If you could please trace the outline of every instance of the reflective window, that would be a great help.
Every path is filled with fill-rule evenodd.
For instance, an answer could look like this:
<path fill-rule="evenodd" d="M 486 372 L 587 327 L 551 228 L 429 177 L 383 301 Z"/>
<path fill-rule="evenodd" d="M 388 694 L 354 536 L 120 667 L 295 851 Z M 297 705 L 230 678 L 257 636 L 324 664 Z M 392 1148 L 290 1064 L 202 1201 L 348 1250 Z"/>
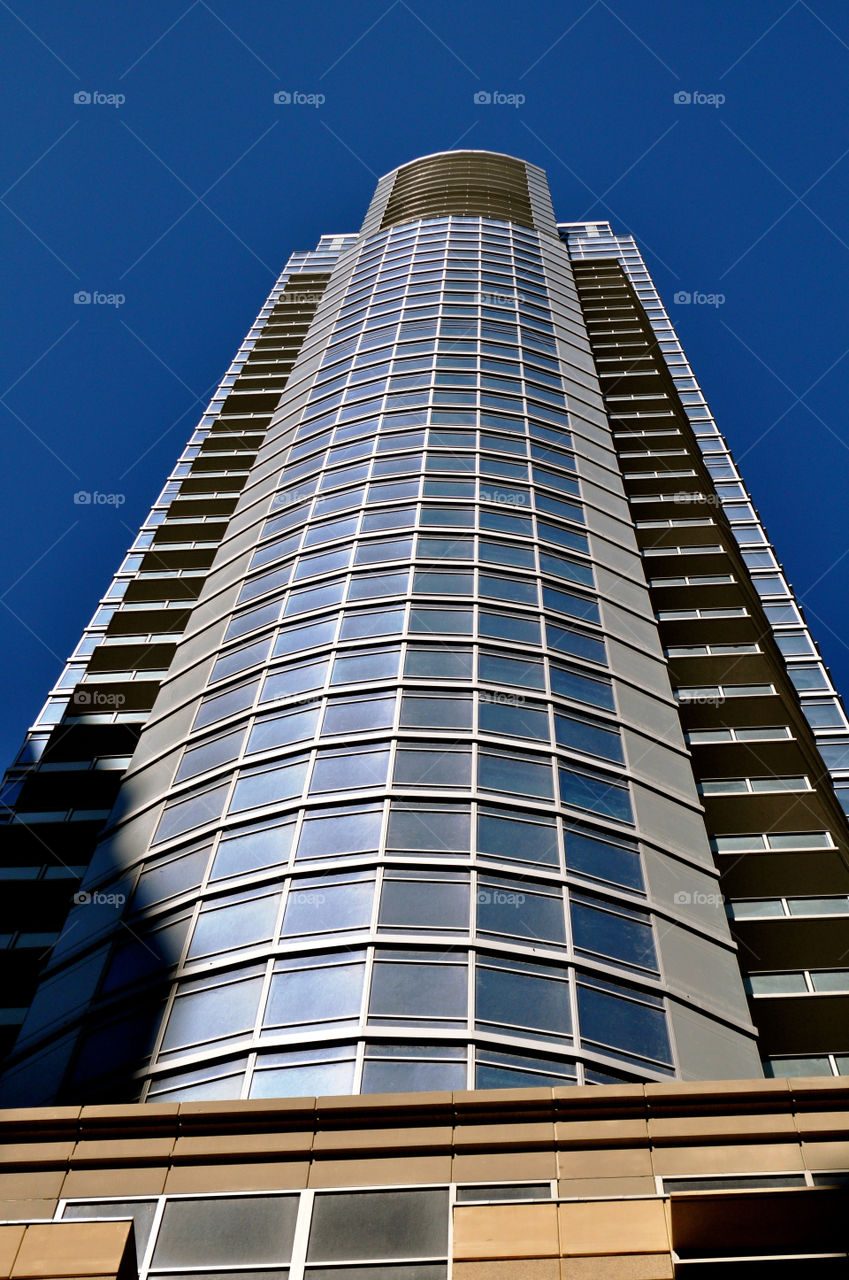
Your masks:
<path fill-rule="evenodd" d="M 206 1198 L 171 1198 L 167 1201 L 153 1256 L 153 1267 L 194 1267 L 206 1265 L 258 1265 L 286 1263 L 290 1260 L 299 1199 L 295 1194 Z"/>
<path fill-rule="evenodd" d="M 571 1018 L 569 984 L 563 972 L 555 968 L 483 955 L 478 957 L 476 972 L 476 1021 L 481 1029 L 513 1030 L 547 1039 L 561 1039 L 571 1036 Z"/>
<path fill-rule="evenodd" d="M 338 1026 L 356 1025 L 360 1011 L 365 970 L 364 952 L 340 952 L 317 956 L 298 957 L 277 961 L 271 981 L 266 1012 L 263 1020 L 264 1034 L 270 1034 L 274 1028 L 327 1024 Z"/>

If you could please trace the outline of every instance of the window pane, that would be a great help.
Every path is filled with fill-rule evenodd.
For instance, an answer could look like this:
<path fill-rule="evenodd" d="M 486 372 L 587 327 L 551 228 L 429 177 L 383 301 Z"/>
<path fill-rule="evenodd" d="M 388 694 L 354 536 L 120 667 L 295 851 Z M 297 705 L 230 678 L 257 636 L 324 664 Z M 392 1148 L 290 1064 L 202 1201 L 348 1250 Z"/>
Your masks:
<path fill-rule="evenodd" d="M 406 962 L 396 963 L 386 960 L 376 960 L 374 968 L 369 1016 L 384 1022 L 388 1020 L 404 1025 L 410 1021 L 423 1019 L 432 1023 L 450 1019 L 465 1018 L 467 999 L 467 972 L 465 964 L 435 964 Z"/>
<path fill-rule="evenodd" d="M 343 808 L 331 813 L 323 812 L 308 816 L 304 821 L 296 853 L 297 859 L 316 859 L 348 853 L 365 852 L 377 852 L 383 811 L 379 809 L 354 810 Z"/>
<path fill-rule="evenodd" d="M 385 785 L 389 756 L 388 750 L 331 755 L 320 755 L 316 761 L 310 785 L 310 795 L 318 792 L 380 786 Z"/>
<path fill-rule="evenodd" d="M 644 886 L 640 858 L 638 852 L 603 839 L 598 836 L 567 824 L 565 830 L 566 863 L 567 869 L 589 878 L 611 882 L 643 892 Z"/>
<path fill-rule="evenodd" d="M 390 814 L 386 848 L 399 851 L 448 851 L 469 852 L 471 811 L 461 808 L 434 808 L 393 803 Z"/>
<path fill-rule="evenodd" d="M 571 894 L 571 915 L 574 945 L 578 950 L 607 957 L 657 972 L 657 966 L 652 931 L 647 918 L 642 918 L 635 912 L 626 915 L 606 909 L 601 900 Z"/>
<path fill-rule="evenodd" d="M 260 896 L 255 895 L 235 901 L 206 907 L 201 911 L 188 952 L 189 959 L 270 941 L 279 905 L 279 892 Z"/>
<path fill-rule="evenodd" d="M 556 827 L 552 824 L 535 823 L 524 819 L 518 814 L 509 817 L 507 813 L 481 809 L 478 818 L 477 846 L 479 854 L 500 858 L 556 866 L 559 861 Z"/>
<path fill-rule="evenodd" d="M 215 986 L 187 991 L 177 996 L 171 1012 L 162 1046 L 162 1052 L 208 1041 L 220 1041 L 253 1029 L 262 983 L 262 976 L 251 976 L 244 979 Z"/>
<path fill-rule="evenodd" d="M 153 1266 L 195 1267 L 206 1264 L 269 1264 L 289 1262 L 298 1204 L 298 1196 L 245 1196 L 189 1199 L 171 1199 L 167 1202 L 153 1257 Z"/>
<path fill-rule="evenodd" d="M 379 917 L 379 927 L 392 929 L 467 930 L 469 925 L 469 901 L 470 889 L 467 877 L 445 880 L 404 878 L 387 875 L 384 880 Z"/>
<path fill-rule="evenodd" d="M 507 962 L 502 966 L 487 958 L 486 962 L 479 960 L 476 973 L 476 1018 L 478 1024 L 489 1024 L 496 1027 L 511 1027 L 538 1031 L 546 1036 L 569 1036 L 571 1032 L 571 1018 L 568 983 L 553 976 L 549 977 L 540 967 Z"/>
<path fill-rule="evenodd" d="M 307 1254 L 308 1262 L 366 1259 L 440 1258 L 447 1255 L 449 1210 L 447 1190 L 317 1193 L 315 1200 Z"/>
<path fill-rule="evenodd" d="M 394 717 L 395 695 L 386 698 L 362 699 L 355 701 L 335 701 L 328 704 L 322 727 L 322 735 L 328 735 L 356 732 L 379 728 L 391 728 Z"/>
<path fill-rule="evenodd" d="M 232 813 L 258 806 L 282 802 L 301 796 L 307 765 L 303 759 L 294 762 L 252 774 L 242 773 L 235 787 L 229 810 Z"/>
<path fill-rule="evenodd" d="M 469 787 L 471 779 L 471 753 L 449 750 L 401 747 L 397 751 L 394 772 L 394 782 L 395 786 L 444 787 Z"/>
<path fill-rule="evenodd" d="M 563 895 L 550 895 L 531 891 L 526 882 L 519 880 L 495 879 L 481 876 L 478 881 L 477 900 L 477 928 L 482 931 L 511 937 L 563 945 L 566 940 Z"/>
<path fill-rule="evenodd" d="M 374 886 L 374 879 L 364 880 L 349 876 L 344 883 L 328 884 L 324 878 L 293 880 L 288 894 L 281 933 L 285 936 L 308 933 L 369 927 Z"/>
<path fill-rule="evenodd" d="M 600 775 L 583 774 L 561 768 L 559 772 L 561 801 L 566 805 L 584 809 L 625 822 L 632 823 L 633 819 L 629 794 L 626 789 Z"/>
<path fill-rule="evenodd" d="M 271 980 L 267 1007 L 263 1022 L 266 1028 L 314 1024 L 340 1020 L 347 1024 L 359 1018 L 365 969 L 364 963 L 356 958 L 359 953 L 353 953 L 346 963 L 311 968 L 294 966 L 308 964 L 309 960 L 293 962 L 291 968 L 278 967 Z M 323 956 L 322 960 L 326 961 L 331 957 Z"/>
<path fill-rule="evenodd" d="M 626 998 L 626 989 L 617 987 L 613 984 L 581 980 L 578 985 L 578 1002 L 581 1033 L 585 1040 L 612 1047 L 628 1055 L 651 1058 L 667 1064 L 671 1060 L 665 1013 L 660 1009 Z"/>
<path fill-rule="evenodd" d="M 478 762 L 478 784 L 481 788 L 495 791 L 508 795 L 515 793 L 525 794 L 547 799 L 553 799 L 550 763 L 480 751 Z"/>
<path fill-rule="evenodd" d="M 294 827 L 293 823 L 256 828 L 248 828 L 242 832 L 222 838 L 213 864 L 210 880 L 217 881 L 227 877 L 275 867 L 288 861 Z"/>

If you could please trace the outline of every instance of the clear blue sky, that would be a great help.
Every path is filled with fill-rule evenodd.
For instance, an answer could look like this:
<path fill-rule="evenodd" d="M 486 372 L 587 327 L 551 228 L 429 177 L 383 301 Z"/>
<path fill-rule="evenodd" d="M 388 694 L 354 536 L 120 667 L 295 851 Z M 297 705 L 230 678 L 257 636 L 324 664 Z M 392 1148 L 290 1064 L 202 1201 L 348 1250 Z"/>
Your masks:
<path fill-rule="evenodd" d="M 4 71 L 0 83 L 5 130 L 0 227 L 5 264 L 0 380 L 6 498 L 2 505 L 0 624 L 6 711 L 0 766 L 10 759 L 282 264 L 292 250 L 313 247 L 321 233 L 357 230 L 378 176 L 415 156 L 459 145 L 510 152 L 547 168 L 559 219 L 605 218 L 636 236 L 839 685 L 849 691 L 847 463 L 849 455 L 845 386 L 849 372 L 849 117 L 849 12 L 843 0 L 536 0 L 407 0 L 312 4 L 227 0 L 151 0 L 138 6 L 107 0 L 0 0 Z M 79 489 L 125 494 L 122 508 L 73 505 Z M 673 306 L 677 290 L 725 294 L 722 306 Z M 78 289 L 126 296 L 122 306 L 73 304 Z M 274 104 L 278 90 L 325 95 L 322 106 Z M 475 104 L 480 90 L 525 96 L 521 106 Z M 680 92 L 725 96 L 724 103 L 675 103 Z M 74 101 L 79 93 L 125 96 L 124 103 Z"/>

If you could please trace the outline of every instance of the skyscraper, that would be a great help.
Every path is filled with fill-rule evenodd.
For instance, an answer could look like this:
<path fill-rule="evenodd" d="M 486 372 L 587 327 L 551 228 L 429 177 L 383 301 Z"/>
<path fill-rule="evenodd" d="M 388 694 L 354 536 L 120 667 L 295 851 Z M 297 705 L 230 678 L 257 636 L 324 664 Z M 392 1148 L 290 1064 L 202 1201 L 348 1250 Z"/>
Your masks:
<path fill-rule="evenodd" d="M 302 1097 L 542 1089 L 550 1100 L 589 1084 L 597 1123 L 667 1081 L 748 1080 L 758 1109 L 788 1095 L 767 1077 L 836 1076 L 849 1072 L 849 830 L 841 802 L 849 787 L 849 722 L 634 243 L 604 223 L 556 224 L 544 172 L 506 155 L 453 151 L 415 161 L 380 179 L 359 234 L 322 237 L 316 252 L 292 256 L 11 770 L 8 873 L 16 876 L 7 1023 L 20 1028 L 2 1080 L 4 1105 L 221 1102 Z M 318 1252 L 314 1262 L 368 1262 L 367 1274 L 426 1280 L 446 1274 L 433 1190 L 415 1208 L 434 1229 L 410 1254 Z M 257 1261 L 237 1254 L 192 1256 L 160 1241 L 140 1261 L 158 1268 Z M 491 1093 L 478 1105 L 504 1125 L 513 1094 Z M 282 1196 L 277 1222 L 298 1208 Z"/>

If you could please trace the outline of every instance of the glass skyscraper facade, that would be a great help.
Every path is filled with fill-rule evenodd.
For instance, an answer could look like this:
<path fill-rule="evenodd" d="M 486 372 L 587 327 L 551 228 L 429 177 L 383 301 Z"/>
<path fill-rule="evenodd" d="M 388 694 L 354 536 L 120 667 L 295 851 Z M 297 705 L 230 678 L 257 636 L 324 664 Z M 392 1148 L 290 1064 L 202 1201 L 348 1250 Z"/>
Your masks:
<path fill-rule="evenodd" d="M 323 237 L 315 253 L 293 255 L 10 772 L 8 868 L 36 868 L 18 878 L 34 920 L 48 901 L 55 930 L 9 933 L 9 954 L 20 953 L 6 1024 L 19 1030 L 2 1083 L 3 1103 L 208 1100 L 727 1079 L 848 1070 L 849 829 L 841 806 L 849 741 L 848 721 L 634 243 L 603 224 L 556 224 L 544 172 L 511 157 L 460 151 L 415 161 L 380 180 L 359 234 Z"/>

